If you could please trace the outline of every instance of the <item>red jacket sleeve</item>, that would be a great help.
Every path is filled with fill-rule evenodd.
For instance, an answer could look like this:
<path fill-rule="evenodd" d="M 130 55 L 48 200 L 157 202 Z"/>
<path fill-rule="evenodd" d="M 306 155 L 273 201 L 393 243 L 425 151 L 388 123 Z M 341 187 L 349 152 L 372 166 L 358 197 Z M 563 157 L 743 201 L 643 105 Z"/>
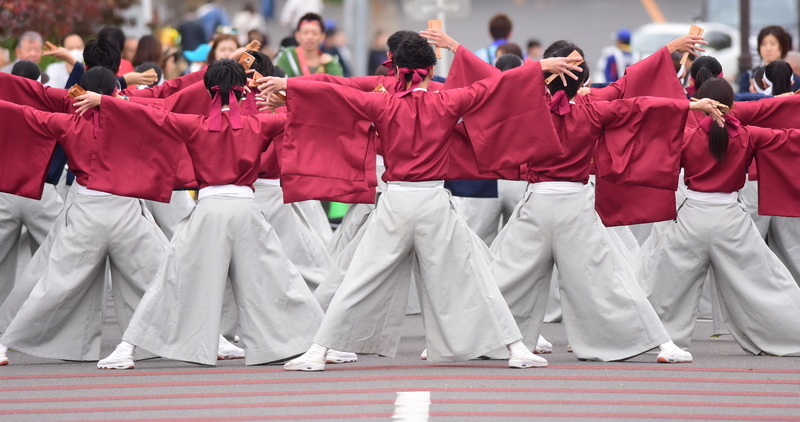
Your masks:
<path fill-rule="evenodd" d="M 133 90 L 127 89 L 122 91 L 122 93 L 130 97 L 140 97 L 165 98 L 195 83 L 203 80 L 207 68 L 204 69 L 194 72 L 188 74 L 178 78 L 166 81 L 162 85 L 158 85 L 151 88 Z"/>
<path fill-rule="evenodd" d="M 65 113 L 74 114 L 73 100 L 68 97 L 68 90 L 43 86 L 41 83 L 25 78 L 0 72 L 0 100 L 2 100 L 21 105 L 26 105 L 42 111 Z"/>
<path fill-rule="evenodd" d="M 480 80 L 494 76 L 502 72 L 499 69 L 477 57 L 475 54 L 462 46 L 460 46 L 457 50 L 444 85 L 443 89 L 451 89 L 467 87 Z"/>
<path fill-rule="evenodd" d="M 776 130 L 753 127 L 748 127 L 751 140 L 755 141 L 756 156 L 759 172 L 759 201 L 758 212 L 762 215 L 767 215 L 791 217 L 800 217 L 800 164 L 800 130 L 796 129 Z"/>

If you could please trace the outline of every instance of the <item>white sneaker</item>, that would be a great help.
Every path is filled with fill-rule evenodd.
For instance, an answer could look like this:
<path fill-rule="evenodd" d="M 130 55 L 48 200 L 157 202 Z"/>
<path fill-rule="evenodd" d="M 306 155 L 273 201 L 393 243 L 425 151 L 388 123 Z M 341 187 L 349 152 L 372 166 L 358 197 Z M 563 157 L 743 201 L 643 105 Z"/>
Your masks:
<path fill-rule="evenodd" d="M 420 356 L 421 360 L 427 360 L 427 349 L 424 349 Z"/>
<path fill-rule="evenodd" d="M 549 364 L 544 358 L 536 356 L 527 349 L 521 341 L 517 341 L 507 346 L 510 354 L 509 367 L 514 368 L 545 367 Z"/>
<path fill-rule="evenodd" d="M 341 363 L 346 363 L 357 362 L 358 359 L 356 354 L 354 353 L 338 351 L 329 348 L 325 356 L 326 358 L 326 363 L 334 363 L 332 364 Z"/>
<path fill-rule="evenodd" d="M 7 356 L 8 348 L 0 343 L 0 366 L 3 366 L 8 365 L 9 362 Z"/>
<path fill-rule="evenodd" d="M 540 335 L 538 339 L 537 344 L 533 352 L 536 354 L 547 354 L 552 353 L 553 347 L 551 343 L 547 341 L 544 337 Z"/>
<path fill-rule="evenodd" d="M 245 358 L 245 353 L 243 349 L 238 347 L 234 345 L 228 341 L 220 334 L 218 345 L 218 360 L 241 359 Z"/>
<path fill-rule="evenodd" d="M 240 337 L 237 335 L 235 335 L 234 338 L 234 343 L 239 343 L 240 341 Z"/>
<path fill-rule="evenodd" d="M 672 341 L 659 346 L 661 351 L 658 355 L 657 362 L 662 363 L 691 363 L 693 359 L 692 355 L 687 351 L 685 351 L 676 346 Z"/>
<path fill-rule="evenodd" d="M 302 355 L 288 362 L 284 366 L 284 370 L 295 371 L 322 371 L 325 369 L 326 357 L 328 349 L 315 343 L 314 342 L 309 350 Z"/>
<path fill-rule="evenodd" d="M 119 344 L 111 355 L 104 359 L 99 361 L 97 365 L 98 369 L 134 369 L 133 354 L 135 347 L 133 344 L 124 341 Z"/>

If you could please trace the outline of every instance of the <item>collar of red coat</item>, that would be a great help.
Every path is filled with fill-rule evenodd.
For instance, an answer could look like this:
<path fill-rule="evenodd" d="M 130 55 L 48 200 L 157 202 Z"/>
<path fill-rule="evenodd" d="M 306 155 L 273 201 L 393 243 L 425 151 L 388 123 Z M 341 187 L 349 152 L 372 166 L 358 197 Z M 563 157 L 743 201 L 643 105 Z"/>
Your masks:
<path fill-rule="evenodd" d="M 726 122 L 725 126 L 727 130 L 729 136 L 732 138 L 736 137 L 740 135 L 740 121 L 731 115 L 727 113 L 724 117 Z M 711 116 L 704 117 L 704 119 L 700 121 L 699 126 L 702 130 L 708 133 L 711 129 L 712 125 L 715 125 L 716 123 Z"/>
<path fill-rule="evenodd" d="M 560 90 L 552 97 L 548 103 L 548 107 L 550 111 L 562 116 L 570 112 L 570 102 L 564 90 Z"/>

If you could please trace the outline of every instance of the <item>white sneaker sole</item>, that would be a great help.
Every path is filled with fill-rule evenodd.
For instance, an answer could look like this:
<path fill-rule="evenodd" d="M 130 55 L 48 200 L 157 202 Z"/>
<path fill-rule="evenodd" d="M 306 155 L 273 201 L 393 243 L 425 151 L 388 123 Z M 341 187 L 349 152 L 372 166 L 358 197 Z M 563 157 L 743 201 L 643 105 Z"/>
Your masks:
<path fill-rule="evenodd" d="M 514 368 L 522 368 L 520 369 L 535 367 L 547 367 L 549 363 L 545 362 L 537 362 L 525 360 L 517 359 L 509 359 L 509 367 Z"/>
<path fill-rule="evenodd" d="M 309 372 L 318 371 L 324 371 L 325 367 L 325 364 L 319 363 L 306 363 L 292 364 L 292 362 L 289 362 L 284 365 L 284 369 L 290 371 L 305 371 Z"/>
<path fill-rule="evenodd" d="M 552 348 L 546 349 L 542 348 L 544 349 L 535 348 L 533 352 L 535 354 L 548 354 L 552 353 Z"/>
<path fill-rule="evenodd" d="M 227 360 L 244 359 L 245 357 L 246 356 L 230 355 L 218 355 L 218 360 Z"/>
<path fill-rule="evenodd" d="M 133 361 L 126 361 L 128 362 L 124 362 L 113 364 L 102 364 L 98 363 L 98 369 L 112 369 L 121 370 L 130 369 L 134 369 L 134 365 Z"/>
<path fill-rule="evenodd" d="M 692 363 L 693 359 L 692 358 L 686 359 L 677 358 L 673 357 L 664 357 L 660 356 L 656 359 L 658 363 Z"/>
<path fill-rule="evenodd" d="M 349 353 L 343 354 L 337 354 L 339 353 L 334 354 L 328 353 L 326 356 L 326 363 L 336 364 L 357 362 L 358 360 L 357 355 Z"/>

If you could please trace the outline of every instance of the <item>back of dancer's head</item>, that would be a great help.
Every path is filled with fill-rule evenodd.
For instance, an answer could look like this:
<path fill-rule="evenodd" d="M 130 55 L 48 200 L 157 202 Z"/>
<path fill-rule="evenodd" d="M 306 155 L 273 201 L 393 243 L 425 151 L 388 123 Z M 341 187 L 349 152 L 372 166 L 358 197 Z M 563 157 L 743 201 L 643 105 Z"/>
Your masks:
<path fill-rule="evenodd" d="M 551 94 L 554 95 L 559 91 L 564 90 L 568 98 L 573 98 L 577 93 L 579 89 L 583 84 L 588 74 L 588 65 L 584 62 L 579 66 L 584 72 L 573 72 L 578 78 L 577 80 L 565 75 L 567 83 L 565 87 L 560 77 L 554 78 L 547 86 Z M 581 57 L 585 57 L 583 50 L 576 45 L 567 41 L 561 40 L 557 41 L 547 48 L 544 54 L 544 58 L 563 57 L 569 56 L 573 51 L 577 51 Z M 552 74 L 549 72 L 545 72 L 545 79 Z"/>
<path fill-rule="evenodd" d="M 83 56 L 86 67 L 90 68 L 98 66 L 102 66 L 116 74 L 119 69 L 121 58 L 121 52 L 114 39 L 109 36 L 100 36 L 99 38 L 88 41 L 85 46 Z"/>
<path fill-rule="evenodd" d="M 387 46 L 389 51 L 393 56 L 402 42 L 403 41 L 413 35 L 417 35 L 415 31 L 401 30 L 392 34 L 387 40 Z"/>
<path fill-rule="evenodd" d="M 767 87 L 763 79 L 765 72 L 765 66 L 759 66 L 753 70 L 752 75 L 753 82 L 757 92 L 763 94 Z"/>
<path fill-rule="evenodd" d="M 505 54 L 498 58 L 495 63 L 495 67 L 502 71 L 509 70 L 523 65 L 523 59 L 515 54 L 508 53 L 510 54 Z"/>
<path fill-rule="evenodd" d="M 708 80 L 713 77 L 718 77 L 722 72 L 722 67 L 718 60 L 710 56 L 702 56 L 695 59 L 690 69 L 690 75 L 693 80 L 694 78 L 694 86 L 698 89 Z"/>
<path fill-rule="evenodd" d="M 112 71 L 101 66 L 97 66 L 91 68 L 83 74 L 81 82 L 81 87 L 88 91 L 98 93 L 102 95 L 112 95 L 117 87 L 117 80 L 115 75 Z"/>
<path fill-rule="evenodd" d="M 733 107 L 734 99 L 734 95 L 733 90 L 729 83 L 722 78 L 712 77 L 703 83 L 696 93 L 696 97 L 700 99 L 707 98 L 717 101 L 729 107 Z M 728 135 L 727 128 L 718 126 L 715 121 L 711 126 L 709 133 L 709 150 L 712 156 L 719 162 L 723 162 L 727 152 L 728 144 Z"/>
<path fill-rule="evenodd" d="M 113 39 L 121 53 L 121 50 L 125 43 L 126 37 L 124 33 L 120 28 L 112 26 L 108 26 L 103 28 L 98 34 L 98 38 L 109 37 Z"/>
<path fill-rule="evenodd" d="M 204 83 L 208 91 L 212 98 L 216 95 L 221 95 L 222 105 L 229 105 L 229 94 L 235 86 L 244 87 L 246 83 L 246 76 L 245 71 L 241 64 L 233 60 L 225 58 L 211 63 L 208 68 L 204 77 Z M 242 92 L 233 90 L 237 100 L 241 99 Z M 219 92 L 212 91 L 212 87 L 219 86 Z"/>
<path fill-rule="evenodd" d="M 764 77 L 772 83 L 772 95 L 775 96 L 790 92 L 792 91 L 792 84 L 793 72 L 791 66 L 786 62 L 782 60 L 775 60 L 764 67 Z"/>
<path fill-rule="evenodd" d="M 157 80 L 151 86 L 157 85 L 158 83 L 162 81 L 163 74 L 163 70 L 157 63 L 151 62 L 145 62 L 135 67 L 135 72 L 143 73 L 151 69 L 155 71 L 157 76 Z"/>
<path fill-rule="evenodd" d="M 271 59 L 265 54 L 259 51 L 247 50 L 246 52 L 254 57 L 255 59 L 251 69 L 254 69 L 263 76 L 273 76 L 275 71 L 274 65 Z"/>
<path fill-rule="evenodd" d="M 41 75 L 41 71 L 37 64 L 31 61 L 25 60 L 20 60 L 14 64 L 12 69 L 11 74 L 33 80 L 35 81 L 38 80 Z"/>
<path fill-rule="evenodd" d="M 394 64 L 399 68 L 422 69 L 434 66 L 436 63 L 436 57 L 433 49 L 426 39 L 425 39 L 417 33 L 401 42 L 394 56 Z M 410 81 L 413 75 L 411 74 L 405 74 L 406 81 Z"/>

